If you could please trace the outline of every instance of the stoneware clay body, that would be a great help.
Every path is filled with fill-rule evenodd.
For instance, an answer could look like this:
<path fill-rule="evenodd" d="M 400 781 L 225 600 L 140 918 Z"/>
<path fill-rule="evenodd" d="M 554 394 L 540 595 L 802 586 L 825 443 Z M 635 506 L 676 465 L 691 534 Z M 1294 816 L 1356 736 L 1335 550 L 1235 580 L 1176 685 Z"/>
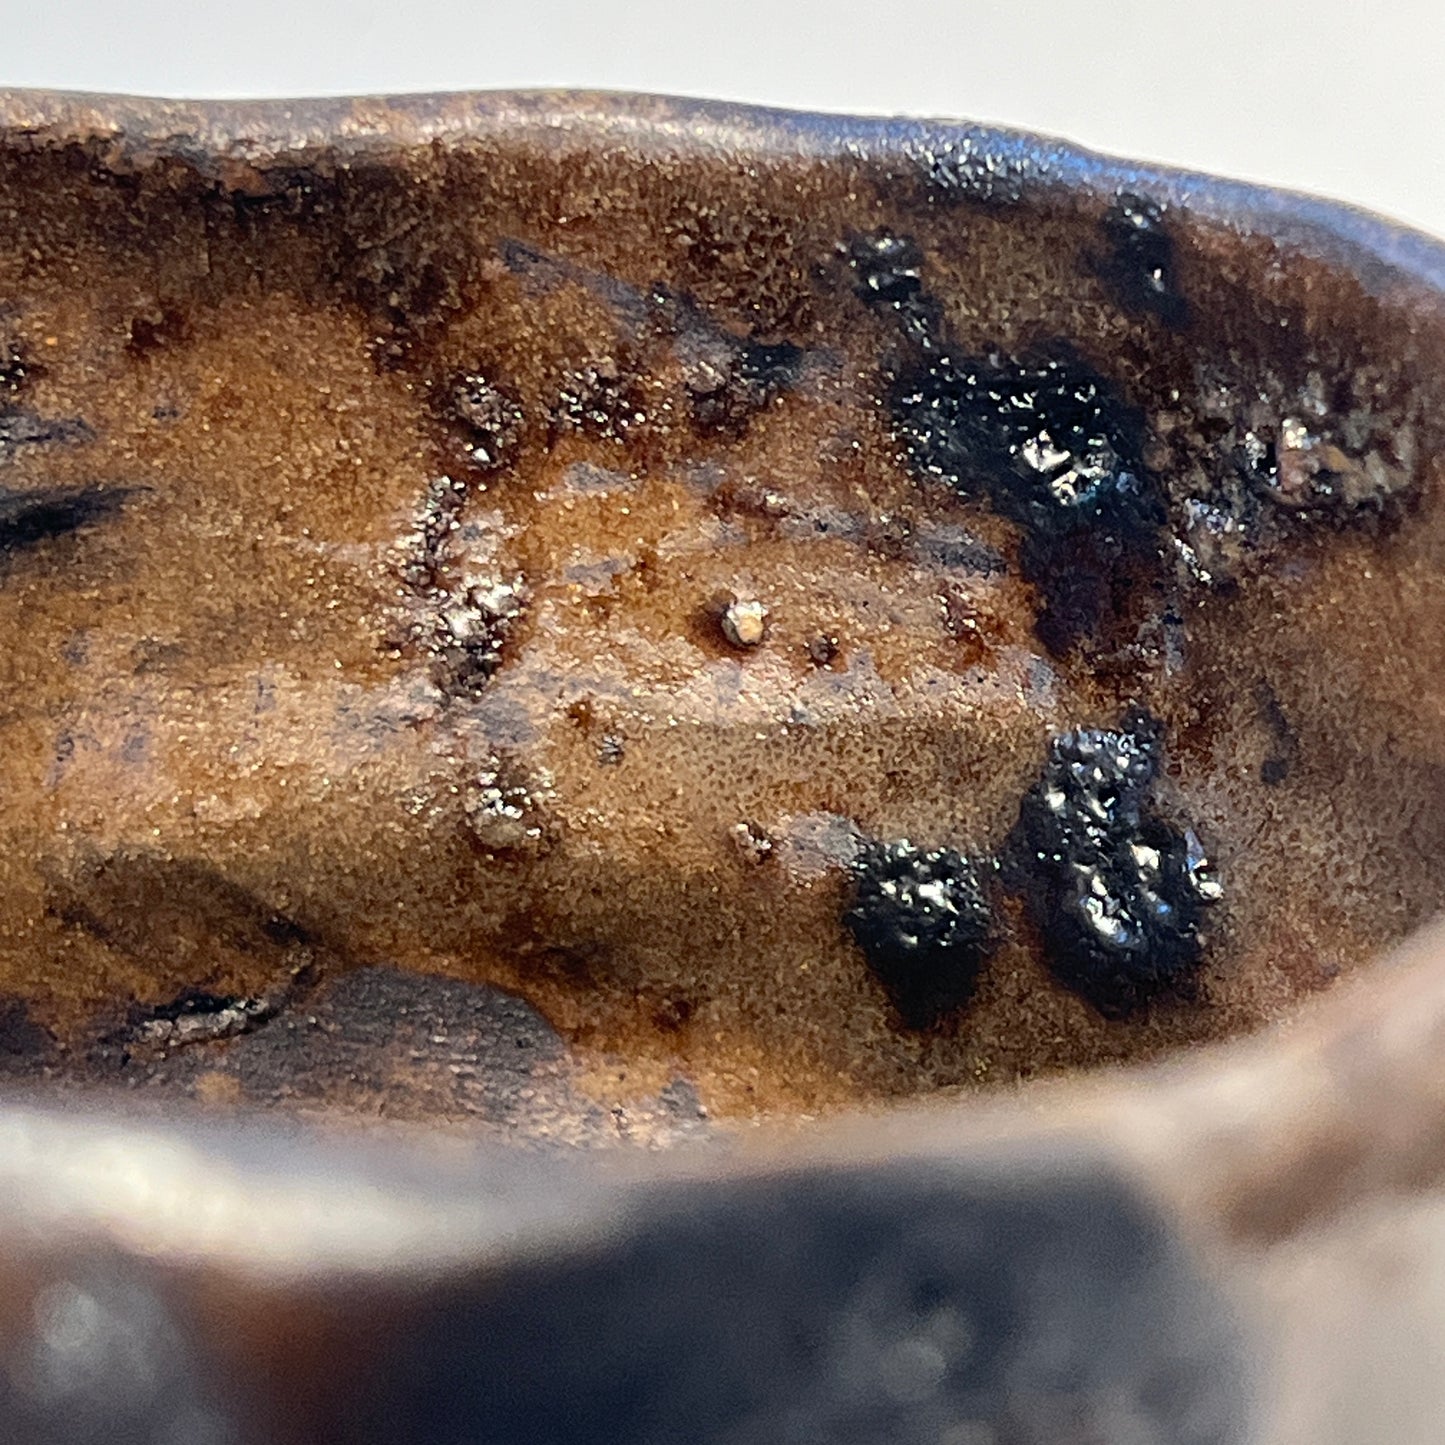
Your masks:
<path fill-rule="evenodd" d="M 1438 1440 L 1445 1381 L 1445 955 L 1429 924 L 1445 902 L 1445 248 L 1337 204 L 1102 159 L 1059 143 L 954 124 L 811 117 L 651 98 L 541 94 L 207 106 L 15 92 L 0 95 L 0 763 L 4 802 L 0 888 L 0 1433 L 13 1442 L 858 1445 L 1321 1445 Z"/>

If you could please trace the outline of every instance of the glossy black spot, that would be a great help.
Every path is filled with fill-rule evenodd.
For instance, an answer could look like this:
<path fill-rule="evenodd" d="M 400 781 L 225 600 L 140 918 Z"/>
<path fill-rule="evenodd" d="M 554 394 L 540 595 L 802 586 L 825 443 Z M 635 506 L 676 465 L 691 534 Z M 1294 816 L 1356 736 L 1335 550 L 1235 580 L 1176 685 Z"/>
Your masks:
<path fill-rule="evenodd" d="M 911 239 L 883 232 L 855 238 L 848 249 L 849 261 L 856 275 L 856 292 L 865 300 L 896 306 L 914 301 L 922 295 L 922 253 Z"/>
<path fill-rule="evenodd" d="M 1157 569 L 1166 510 L 1158 485 L 1142 461 L 1145 426 L 1142 413 L 1122 398 L 1107 380 L 1061 344 L 1052 355 L 1020 360 L 996 354 L 982 357 L 926 357 L 898 377 L 890 394 L 896 429 L 915 472 L 941 478 L 961 494 L 986 496 L 993 508 L 1021 525 L 1019 572 L 1040 589 L 1042 606 L 1035 631 L 1052 653 L 1065 653 L 1081 638 L 1101 631 L 1110 617 L 1127 610 L 1133 575 Z"/>
<path fill-rule="evenodd" d="M 122 1025 L 102 1035 L 92 1050 L 92 1060 L 99 1062 L 107 1057 L 124 1065 L 155 1047 L 163 1051 L 184 1045 L 212 1043 L 246 1034 L 269 1023 L 280 1011 L 292 990 L 284 985 L 272 995 L 250 996 L 224 996 L 196 986 L 187 986 L 171 999 L 155 1005 L 132 1004 Z"/>
<path fill-rule="evenodd" d="M 1108 1017 L 1122 1017 L 1163 992 L 1185 993 L 1202 956 L 1199 929 L 1206 906 L 1219 897 L 1219 887 L 1196 837 L 1164 820 L 1152 807 L 1150 795 L 1159 763 L 1159 730 L 1150 720 L 1137 716 L 1125 730 L 1080 729 L 1054 738 L 1041 778 L 1023 799 L 1010 866 L 1043 940 L 1046 962 L 1056 977 Z"/>
<path fill-rule="evenodd" d="M 1164 207 L 1148 198 L 1125 191 L 1104 216 L 1103 229 L 1108 249 L 1097 268 L 1118 301 L 1129 310 L 1156 315 L 1170 327 L 1182 327 L 1188 320 L 1188 304 L 1177 289 L 1173 238 L 1165 221 Z"/>
<path fill-rule="evenodd" d="M 1037 534 L 1061 536 L 1082 530 L 1151 535 L 1164 523 L 1162 500 L 1142 461 L 1143 414 L 1116 394 L 1108 380 L 1061 346 L 1056 355 L 1023 361 L 1001 356 L 938 358 L 901 376 L 893 389 L 894 411 L 900 434 L 917 469 L 941 477 L 962 492 L 983 491 L 998 510 Z"/>
<path fill-rule="evenodd" d="M 1019 357 L 998 351 L 963 355 L 952 346 L 939 307 L 923 286 L 923 256 L 913 241 L 888 233 L 854 238 L 847 250 L 857 292 L 876 308 L 893 312 L 913 355 L 894 372 L 887 396 L 895 433 L 915 474 L 940 478 L 964 496 L 979 496 L 1020 525 L 1018 571 L 1041 592 L 1036 634 L 1051 652 L 1063 655 L 1086 637 L 1137 626 L 1136 588 L 1160 573 L 1168 511 L 1162 485 L 1144 463 L 1146 415 L 1063 339 Z"/>
<path fill-rule="evenodd" d="M 940 319 L 936 302 L 924 292 L 922 279 L 923 257 L 921 249 L 910 239 L 887 231 L 854 237 L 845 250 L 853 274 L 855 293 L 872 307 L 894 312 L 904 334 L 924 349 L 932 349 L 939 333 Z"/>
<path fill-rule="evenodd" d="M 974 991 L 981 965 L 993 946 L 992 912 L 974 861 L 950 849 L 925 851 L 905 841 L 867 844 L 856 861 L 854 897 L 845 922 L 908 1028 L 926 1028 L 968 1001 Z"/>

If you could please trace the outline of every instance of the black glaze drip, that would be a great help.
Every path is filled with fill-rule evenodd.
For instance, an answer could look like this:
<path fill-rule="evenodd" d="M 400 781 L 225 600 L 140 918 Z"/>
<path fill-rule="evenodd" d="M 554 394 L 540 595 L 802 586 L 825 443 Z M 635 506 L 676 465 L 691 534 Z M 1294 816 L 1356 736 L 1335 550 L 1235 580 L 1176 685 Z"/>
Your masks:
<path fill-rule="evenodd" d="M 889 394 L 896 430 L 915 473 L 938 477 L 964 496 L 983 494 L 996 511 L 1020 524 L 1019 569 L 1041 594 L 1035 632 L 1051 653 L 1062 656 L 1083 639 L 1105 631 L 1109 619 L 1129 609 L 1129 590 L 1136 578 L 1155 575 L 1161 564 L 1166 507 L 1157 481 L 1142 461 L 1145 431 L 1142 413 L 1119 396 L 1108 380 L 1062 344 L 1051 354 L 1018 360 L 996 354 L 983 357 L 925 356 L 898 375 Z"/>
<path fill-rule="evenodd" d="M 1022 362 L 999 356 L 954 359 L 945 355 L 900 377 L 891 397 L 898 428 L 916 468 L 943 478 L 960 491 L 983 490 L 997 510 L 1039 536 L 1060 537 L 1085 529 L 1151 537 L 1164 522 L 1163 504 L 1142 460 L 1143 414 L 1120 399 L 1105 378 L 1062 347 L 1056 355 Z"/>
<path fill-rule="evenodd" d="M 992 912 L 974 861 L 950 849 L 923 851 L 905 840 L 867 844 L 854 864 L 854 898 L 845 920 L 873 973 L 882 984 L 907 1027 L 926 1028 L 967 1002 L 973 994 L 980 967 L 993 945 Z"/>
<path fill-rule="evenodd" d="M 922 278 L 923 254 L 911 239 L 885 232 L 853 237 L 846 249 L 848 263 L 853 273 L 855 293 L 873 307 L 890 311 L 895 315 L 905 336 L 924 351 L 932 351 L 940 334 L 941 322 L 936 302 L 924 292 Z"/>
<path fill-rule="evenodd" d="M 1123 730 L 1078 729 L 1054 738 L 1041 778 L 1023 799 L 1010 858 L 1011 881 L 1022 894 L 1042 939 L 1047 964 L 1057 978 L 1108 1017 L 1123 1017 L 1162 993 L 1186 994 L 1202 957 L 1199 930 L 1205 907 L 1219 897 L 1219 889 L 1197 838 L 1160 817 L 1149 799 L 1159 764 L 1159 730 L 1151 720 L 1136 715 Z"/>
<path fill-rule="evenodd" d="M 912 355 L 895 370 L 887 397 L 896 436 L 915 475 L 937 477 L 964 496 L 984 496 L 995 510 L 1021 525 L 1018 568 L 1041 592 L 1036 633 L 1051 653 L 1060 655 L 1132 614 L 1131 590 L 1139 580 L 1156 578 L 1163 566 L 1167 505 L 1159 481 L 1144 464 L 1146 417 L 1114 384 L 1062 340 L 1019 357 L 996 351 L 971 357 L 952 348 L 937 303 L 923 288 L 923 254 L 912 240 L 886 232 L 853 239 L 846 251 L 856 291 L 872 308 L 893 314 Z"/>

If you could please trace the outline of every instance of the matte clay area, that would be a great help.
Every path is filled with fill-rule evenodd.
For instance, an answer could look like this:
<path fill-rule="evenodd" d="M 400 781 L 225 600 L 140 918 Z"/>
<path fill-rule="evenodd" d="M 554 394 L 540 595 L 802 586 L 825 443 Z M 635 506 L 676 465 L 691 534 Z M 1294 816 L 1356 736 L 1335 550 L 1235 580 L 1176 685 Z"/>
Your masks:
<path fill-rule="evenodd" d="M 1441 326 L 1384 281 L 1127 190 L 1108 197 L 1029 180 L 942 128 L 929 143 L 795 148 L 696 141 L 638 108 L 635 126 L 518 122 L 386 151 L 313 148 L 222 165 L 178 141 L 146 152 L 16 125 L 0 138 L 0 623 L 9 639 L 1 672 L 0 1064 L 28 1076 L 162 1086 L 209 1098 L 493 1123 L 548 1134 L 539 1090 L 594 1135 L 670 1137 L 705 1116 L 814 1111 L 1138 1059 L 1261 1027 L 1406 935 L 1445 903 L 1445 524 L 1439 502 Z M 1137 798 L 1105 786 L 1116 819 L 1047 862 L 1036 832 L 1080 728 L 1147 753 Z M 1142 976 L 1113 974 L 1114 888 L 1149 909 Z M 869 867 L 903 858 L 881 931 L 857 920 Z M 517 994 L 529 1004 L 459 1004 L 458 983 Z M 1054 791 L 1081 815 L 1102 795 L 1074 775 Z M 974 932 L 920 935 L 966 898 Z M 515 1071 L 519 1048 L 547 1058 L 499 1091 L 474 1082 Z M 1081 957 L 1077 929 L 1103 918 L 1102 944 Z"/>

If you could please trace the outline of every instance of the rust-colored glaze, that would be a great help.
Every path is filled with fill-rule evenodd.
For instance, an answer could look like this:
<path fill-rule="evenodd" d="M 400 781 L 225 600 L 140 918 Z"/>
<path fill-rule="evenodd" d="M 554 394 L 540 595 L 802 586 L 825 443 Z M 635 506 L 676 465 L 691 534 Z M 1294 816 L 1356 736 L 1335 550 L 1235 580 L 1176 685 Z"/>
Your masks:
<path fill-rule="evenodd" d="M 141 1077 L 226 1103 L 317 1092 L 256 1085 L 236 1033 L 319 1014 L 351 969 L 381 965 L 519 993 L 569 1041 L 588 1108 L 640 1105 L 685 1076 L 713 1113 L 801 1112 L 1131 1060 L 1258 1028 L 1397 941 L 1445 902 L 1441 729 L 1445 663 L 1445 534 L 1436 464 L 1445 331 L 1405 274 L 1353 272 L 1317 249 L 1248 235 L 1184 203 L 1167 209 L 1185 322 L 1126 304 L 1104 263 L 1112 197 L 1005 172 L 995 189 L 943 179 L 926 146 L 761 142 L 744 121 L 650 103 L 508 101 L 423 119 L 404 103 L 316 112 L 333 134 L 315 141 L 303 107 L 258 126 L 244 111 L 119 110 L 16 96 L 0 106 L 0 343 L 21 428 L 0 449 L 5 504 L 89 497 L 79 523 L 11 542 L 0 586 L 5 847 L 0 852 L 0 992 L 17 1001 L 15 1068 L 81 1078 Z M 1407 436 L 1389 518 L 1272 522 L 1227 588 L 1191 583 L 1169 537 L 1097 631 L 1052 650 L 1037 634 L 1041 590 L 1019 563 L 1019 526 L 904 464 L 887 408 L 890 373 L 909 359 L 894 319 L 860 297 L 848 246 L 885 230 L 913 241 L 952 346 L 973 356 L 1065 342 L 1145 413 L 1152 468 L 1174 487 L 1229 437 L 1217 396 L 1242 396 L 1276 428 L 1308 405 L 1350 408 L 1359 436 Z M 1164 724 L 1170 809 L 1197 828 L 1222 880 L 1197 990 L 1114 1020 L 1054 982 L 1018 901 L 997 895 L 999 937 L 972 1003 L 931 1028 L 905 1028 L 842 922 L 858 838 L 899 838 L 984 855 L 1002 851 L 1054 733 L 1117 722 L 1141 704 Z M 261 1005 L 185 1049 L 211 1062 L 166 1063 L 176 1002 L 200 994 Z M 737 597 L 767 609 L 762 641 L 739 648 L 718 621 Z M 323 1101 L 365 1116 L 377 1099 L 338 1069 Z M 436 1100 L 440 1118 L 477 1113 L 455 1090 Z M 400 1062 L 397 1099 L 417 1096 Z"/>

